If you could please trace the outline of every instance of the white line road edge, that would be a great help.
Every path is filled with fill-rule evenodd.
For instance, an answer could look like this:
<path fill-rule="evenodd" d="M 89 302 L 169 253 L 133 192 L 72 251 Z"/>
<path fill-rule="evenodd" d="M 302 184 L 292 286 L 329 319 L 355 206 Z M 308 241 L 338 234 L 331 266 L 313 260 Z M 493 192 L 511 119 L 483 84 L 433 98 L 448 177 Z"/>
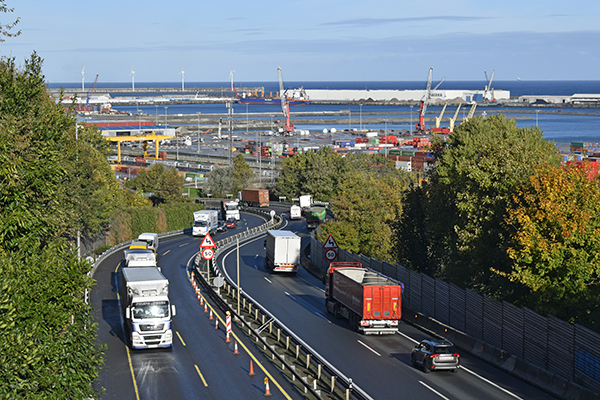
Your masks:
<path fill-rule="evenodd" d="M 425 387 L 431 391 L 436 394 L 443 399 L 447 400 L 451 400 L 450 399 L 442 394 L 425 383 L 421 381 L 418 382 L 423 385 Z"/>
<path fill-rule="evenodd" d="M 461 366 L 460 369 L 471 374 L 485 382 L 498 389 L 515 398 L 516 399 L 523 400 L 522 398 L 495 383 L 463 366 Z M 410 337 L 403 333 L 398 331 L 397 333 L 415 344 L 419 343 L 419 342 Z M 426 386 L 428 385 L 423 384 Z"/>
<path fill-rule="evenodd" d="M 380 357 L 381 357 L 381 354 L 376 351 L 366 344 L 360 340 L 357 340 L 357 342 L 375 354 Z"/>

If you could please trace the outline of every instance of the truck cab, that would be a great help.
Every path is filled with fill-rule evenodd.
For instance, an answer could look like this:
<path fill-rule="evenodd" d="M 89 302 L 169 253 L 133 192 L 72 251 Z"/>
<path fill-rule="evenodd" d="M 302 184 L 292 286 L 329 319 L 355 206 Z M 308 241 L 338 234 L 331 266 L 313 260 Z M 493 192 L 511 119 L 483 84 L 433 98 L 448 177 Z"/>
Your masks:
<path fill-rule="evenodd" d="M 156 233 L 143 233 L 141 234 L 140 234 L 137 240 L 140 241 L 146 242 L 148 250 L 149 249 L 150 249 L 156 254 L 158 250 L 159 240 L 158 234 Z"/>

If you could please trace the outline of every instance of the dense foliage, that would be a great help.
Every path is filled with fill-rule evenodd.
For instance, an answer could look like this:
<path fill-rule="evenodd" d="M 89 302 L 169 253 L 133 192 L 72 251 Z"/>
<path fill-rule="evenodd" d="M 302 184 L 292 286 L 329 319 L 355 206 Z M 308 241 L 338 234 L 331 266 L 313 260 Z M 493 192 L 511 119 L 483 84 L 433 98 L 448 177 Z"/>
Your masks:
<path fill-rule="evenodd" d="M 167 169 L 161 164 L 155 164 L 147 169 L 141 168 L 137 177 L 129 181 L 126 185 L 137 191 L 143 193 L 152 193 L 151 198 L 155 204 L 162 204 L 183 201 L 182 195 L 183 177 L 181 177 L 176 169 L 172 168 Z"/>
<path fill-rule="evenodd" d="M 206 193 L 210 193 L 214 197 L 225 198 L 227 194 L 234 194 L 245 188 L 252 188 L 255 183 L 254 173 L 242 154 L 238 154 L 234 157 L 232 165 L 219 167 L 214 168 L 210 173 L 204 189 Z"/>
<path fill-rule="evenodd" d="M 407 193 L 404 212 L 397 226 L 399 262 L 414 269 L 494 297 L 510 300 L 520 299 L 527 292 L 522 286 L 510 281 L 503 275 L 495 272 L 506 272 L 511 270 L 512 262 L 507 252 L 512 243 L 512 232 L 506 222 L 507 210 L 513 197 L 540 165 L 560 165 L 552 143 L 543 139 L 541 131 L 536 128 L 518 128 L 515 122 L 499 115 L 486 118 L 477 117 L 460 126 L 444 143 L 439 143 L 436 152 L 437 161 L 430 177 L 429 183 Z"/>
<path fill-rule="evenodd" d="M 534 308 L 543 314 L 551 314 L 568 321 L 580 323 L 598 331 L 600 326 L 600 219 L 600 181 L 595 177 L 598 171 L 573 165 L 563 169 L 550 166 L 542 166 L 530 177 L 528 182 L 513 196 L 513 202 L 508 211 L 507 221 L 512 231 L 513 242 L 507 253 L 513 262 L 511 271 L 505 275 L 529 289 L 528 295 L 519 300 L 518 304 Z"/>
<path fill-rule="evenodd" d="M 0 398 L 85 398 L 95 396 L 91 384 L 103 362 L 101 350 L 94 343 L 96 327 L 90 319 L 90 307 L 83 301 L 84 291 L 92 287 L 92 281 L 87 275 L 91 265 L 76 259 L 74 246 L 67 240 L 76 236 L 78 230 L 98 231 L 120 201 L 114 174 L 108 174 L 103 143 L 95 129 L 81 129 L 81 137 L 76 137 L 76 119 L 50 98 L 46 90 L 41 70 L 42 60 L 35 53 L 19 68 L 12 58 L 0 58 L 0 349 Z"/>

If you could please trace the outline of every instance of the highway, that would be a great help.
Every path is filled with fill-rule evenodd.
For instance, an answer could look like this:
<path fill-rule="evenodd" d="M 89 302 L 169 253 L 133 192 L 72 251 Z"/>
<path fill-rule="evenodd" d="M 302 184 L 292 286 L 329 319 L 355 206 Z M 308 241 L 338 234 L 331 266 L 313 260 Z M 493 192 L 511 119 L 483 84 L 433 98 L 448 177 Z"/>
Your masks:
<path fill-rule="evenodd" d="M 264 377 L 270 376 L 269 388 L 273 399 L 296 399 L 301 398 L 279 375 L 269 362 L 233 326 L 233 332 L 241 340 L 238 347 L 239 355 L 234 355 L 234 342 L 227 344 L 225 338 L 224 323 L 220 322 L 220 329 L 215 329 L 215 321 L 211 321 L 199 303 L 188 278 L 187 269 L 199 247 L 202 238 L 194 238 L 189 235 L 179 235 L 169 239 L 161 239 L 158 255 L 158 264 L 169 281 L 170 300 L 176 307 L 177 313 L 173 320 L 174 344 L 172 349 L 132 350 L 126 346 L 123 330 L 123 323 L 117 297 L 120 274 L 117 270 L 122 259 L 122 252 L 117 252 L 100 265 L 94 275 L 97 284 L 92 291 L 90 298 L 95 320 L 98 324 L 98 343 L 106 344 L 105 365 L 93 387 L 97 390 L 106 389 L 100 399 L 264 399 L 265 390 Z M 244 221 L 238 225 L 238 230 L 262 224 L 264 220 L 254 215 L 243 214 Z M 254 376 L 249 377 L 250 361 L 246 348 L 252 351 Z M 217 233 L 213 239 L 218 240 L 228 235 L 235 234 L 237 230 L 231 230 L 225 233 Z M 215 305 L 205 292 L 209 305 Z"/>
<path fill-rule="evenodd" d="M 274 399 L 302 398 L 255 349 L 234 327 L 233 332 L 240 338 L 239 355 L 233 355 L 233 343 L 225 343 L 224 328 L 216 329 L 199 303 L 188 278 L 188 269 L 201 241 L 188 235 L 179 235 L 169 239 L 161 239 L 158 261 L 163 273 L 170 280 L 170 298 L 177 308 L 177 315 L 173 318 L 174 345 L 172 350 L 153 350 L 131 351 L 125 343 L 121 313 L 118 305 L 117 286 L 122 252 L 115 253 L 99 266 L 94 276 L 97 283 L 91 294 L 91 303 L 94 309 L 94 319 L 98 324 L 98 342 L 106 345 L 106 363 L 95 385 L 95 389 L 106 388 L 101 399 L 261 399 L 265 395 L 264 377 L 270 376 L 270 389 Z M 297 275 L 271 274 L 265 270 L 264 236 L 240 245 L 240 280 L 243 291 L 263 305 L 285 325 L 374 399 L 404 398 L 409 399 L 544 399 L 553 397 L 482 361 L 463 353 L 461 358 L 464 368 L 457 373 L 441 372 L 427 374 L 410 366 L 410 353 L 415 341 L 430 337 L 410 324 L 401 323 L 399 335 L 364 336 L 351 331 L 346 320 L 338 320 L 327 314 L 324 305 L 324 284 L 302 268 Z M 213 235 L 216 240 L 264 222 L 260 217 L 242 212 L 242 220 L 237 229 Z M 236 280 L 236 251 L 226 251 L 219 263 L 231 277 Z M 306 222 L 285 222 L 283 229 L 291 230 L 304 237 L 303 244 L 308 243 Z M 250 361 L 246 348 L 253 354 L 256 376 L 248 377 Z M 208 303 L 214 305 L 207 293 Z"/>

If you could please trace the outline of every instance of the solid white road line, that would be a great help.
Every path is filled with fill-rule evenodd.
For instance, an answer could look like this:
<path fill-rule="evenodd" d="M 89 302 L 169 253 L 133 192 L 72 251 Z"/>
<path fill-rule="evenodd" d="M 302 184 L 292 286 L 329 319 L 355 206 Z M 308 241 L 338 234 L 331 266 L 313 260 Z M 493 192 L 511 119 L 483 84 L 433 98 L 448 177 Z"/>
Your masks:
<path fill-rule="evenodd" d="M 460 369 L 472 374 L 476 377 L 493 386 L 511 396 L 517 399 L 522 400 L 524 399 L 520 398 L 520 397 L 495 383 L 487 379 L 463 366 L 461 366 Z M 398 331 L 397 333 L 404 337 L 415 344 L 420 343 L 403 333 Z"/>
<path fill-rule="evenodd" d="M 359 340 L 357 340 L 359 344 L 363 345 L 366 348 L 378 356 L 381 356 L 381 354 L 380 354 L 373 349 L 371 347 Z"/>
<path fill-rule="evenodd" d="M 434 393 L 441 397 L 441 398 L 446 400 L 450 400 L 449 398 L 443 395 L 436 390 L 431 387 L 423 382 L 421 381 L 418 382 L 420 383 L 424 386 L 430 390 Z"/>
<path fill-rule="evenodd" d="M 267 277 L 264 277 L 264 278 L 267 282 L 272 283 Z"/>

